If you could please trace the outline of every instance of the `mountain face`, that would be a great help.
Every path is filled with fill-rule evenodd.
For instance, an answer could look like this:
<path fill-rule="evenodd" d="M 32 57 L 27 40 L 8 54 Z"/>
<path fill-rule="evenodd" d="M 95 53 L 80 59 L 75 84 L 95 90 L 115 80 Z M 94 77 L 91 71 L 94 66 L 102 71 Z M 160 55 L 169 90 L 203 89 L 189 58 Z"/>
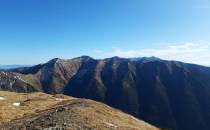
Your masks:
<path fill-rule="evenodd" d="M 94 101 L 69 97 L 62 95 L 49 95 L 41 93 L 23 94 L 24 93 L 19 94 L 11 92 L 0 92 L 1 99 L 5 99 L 0 101 L 0 130 L 160 130 L 144 122 L 122 112 L 116 109 L 114 109 L 103 104 Z"/>
<path fill-rule="evenodd" d="M 173 61 L 167 61 L 152 57 L 148 59 L 147 58 L 135 59 L 136 60 L 116 57 L 99 60 L 93 59 L 87 56 L 76 58 L 70 60 L 54 59 L 45 64 L 24 68 L 12 69 L 4 73 L 20 73 L 34 90 L 52 94 L 61 93 L 72 96 L 83 98 L 87 98 L 102 102 L 119 109 L 123 111 L 161 128 L 176 130 L 210 130 L 210 68 L 197 65 L 189 64 Z M 3 89 L 7 89 L 7 85 Z"/>

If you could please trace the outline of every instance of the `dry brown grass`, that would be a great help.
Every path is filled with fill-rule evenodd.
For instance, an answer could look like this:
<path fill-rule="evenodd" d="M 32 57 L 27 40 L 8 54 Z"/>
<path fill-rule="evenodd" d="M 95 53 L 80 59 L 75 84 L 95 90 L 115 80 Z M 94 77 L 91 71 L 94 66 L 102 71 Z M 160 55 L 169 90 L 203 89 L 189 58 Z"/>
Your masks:
<path fill-rule="evenodd" d="M 95 101 L 87 100 L 86 100 L 88 103 L 88 107 L 79 107 L 72 109 L 73 113 L 77 113 L 73 120 L 82 124 L 85 124 L 87 129 L 88 128 L 89 128 L 93 130 L 101 130 L 99 129 L 108 130 L 160 130 L 156 128 L 143 121 L 137 119 L 130 115 L 124 113 L 116 109 L 114 109 L 108 106 L 101 103 L 96 103 Z"/>
<path fill-rule="evenodd" d="M 20 118 L 25 115 L 32 114 L 38 111 L 44 110 L 53 106 L 60 102 L 61 101 L 56 101 L 56 98 L 51 95 L 49 95 L 37 92 L 37 93 L 26 94 L 24 93 L 18 93 L 10 92 L 0 91 L 0 97 L 2 97 L 6 99 L 4 100 L 0 100 L 0 124 L 11 120 L 13 119 Z M 20 102 L 22 104 L 19 106 L 15 106 L 12 104 L 16 102 Z M 65 99 L 71 99 L 69 98 L 71 97 L 67 98 Z"/>

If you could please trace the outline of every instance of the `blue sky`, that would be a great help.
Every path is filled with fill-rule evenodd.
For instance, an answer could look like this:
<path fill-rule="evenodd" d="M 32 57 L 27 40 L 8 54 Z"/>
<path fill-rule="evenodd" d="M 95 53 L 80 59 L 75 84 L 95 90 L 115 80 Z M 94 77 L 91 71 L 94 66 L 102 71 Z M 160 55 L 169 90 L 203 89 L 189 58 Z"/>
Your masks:
<path fill-rule="evenodd" d="M 171 60 L 180 60 L 186 62 L 201 64 L 206 65 L 210 65 L 210 4 L 210 0 L 0 0 L 0 64 L 34 64 L 46 62 L 52 58 L 58 57 L 66 59 L 83 55 L 89 55 L 96 58 L 102 58 L 116 55 L 126 57 L 150 56 L 154 55 L 161 58 Z"/>

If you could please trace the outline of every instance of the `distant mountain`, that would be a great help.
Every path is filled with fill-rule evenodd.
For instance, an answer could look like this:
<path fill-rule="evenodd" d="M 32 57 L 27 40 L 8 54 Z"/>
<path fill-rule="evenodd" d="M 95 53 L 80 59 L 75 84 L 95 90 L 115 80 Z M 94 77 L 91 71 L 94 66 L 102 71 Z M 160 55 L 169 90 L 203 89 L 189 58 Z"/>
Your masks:
<path fill-rule="evenodd" d="M 116 109 L 114 109 L 103 104 L 94 101 L 69 97 L 62 95 L 54 95 L 54 96 L 41 93 L 24 94 L 20 94 L 8 92 L 0 92 L 0 96 L 5 100 L 0 100 L 0 130 L 160 130 L 144 122 L 122 112 Z"/>
<path fill-rule="evenodd" d="M 11 69 L 23 67 L 30 67 L 30 65 L 0 65 L 0 69 Z"/>
<path fill-rule="evenodd" d="M 129 58 L 129 60 L 134 61 L 142 61 L 146 62 L 157 61 L 161 60 L 161 59 L 153 56 L 151 57 L 141 57 L 133 58 Z"/>
<path fill-rule="evenodd" d="M 83 56 L 77 58 L 66 60 L 56 58 L 44 64 L 31 67 L 20 68 L 8 70 L 11 73 L 21 73 L 21 77 L 36 91 L 41 91 L 52 94 L 61 93 L 72 96 L 91 99 L 105 103 L 111 106 L 122 110 L 156 126 L 163 128 L 175 130 L 210 130 L 210 68 L 198 65 L 182 63 L 182 62 L 162 60 L 154 57 L 150 58 L 133 59 L 114 57 L 101 60 L 97 60 L 87 56 Z M 7 89 L 8 91 L 9 86 L 4 85 L 4 87 L 0 86 L 2 90 Z"/>

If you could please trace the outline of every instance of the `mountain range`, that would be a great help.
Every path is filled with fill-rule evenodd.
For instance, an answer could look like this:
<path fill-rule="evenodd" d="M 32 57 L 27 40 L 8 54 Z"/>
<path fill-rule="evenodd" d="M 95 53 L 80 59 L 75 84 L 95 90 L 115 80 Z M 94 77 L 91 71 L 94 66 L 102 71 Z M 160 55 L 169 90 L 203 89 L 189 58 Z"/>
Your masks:
<path fill-rule="evenodd" d="M 33 65 L 0 65 L 0 69 L 4 70 L 7 69 L 5 70 L 10 69 L 11 69 L 23 67 L 29 67 Z"/>
<path fill-rule="evenodd" d="M 210 130 L 210 68 L 204 66 L 174 61 L 167 61 L 154 57 L 146 58 L 125 58 L 115 57 L 98 60 L 87 56 L 82 56 L 75 58 L 66 60 L 57 58 L 53 59 L 46 63 L 37 65 L 30 67 L 24 67 L 5 70 L 0 72 L 0 89 L 18 92 L 34 92 L 38 91 L 50 94 L 63 94 L 80 98 L 86 98 L 102 102 L 108 105 L 121 110 L 160 128 L 172 130 Z"/>

